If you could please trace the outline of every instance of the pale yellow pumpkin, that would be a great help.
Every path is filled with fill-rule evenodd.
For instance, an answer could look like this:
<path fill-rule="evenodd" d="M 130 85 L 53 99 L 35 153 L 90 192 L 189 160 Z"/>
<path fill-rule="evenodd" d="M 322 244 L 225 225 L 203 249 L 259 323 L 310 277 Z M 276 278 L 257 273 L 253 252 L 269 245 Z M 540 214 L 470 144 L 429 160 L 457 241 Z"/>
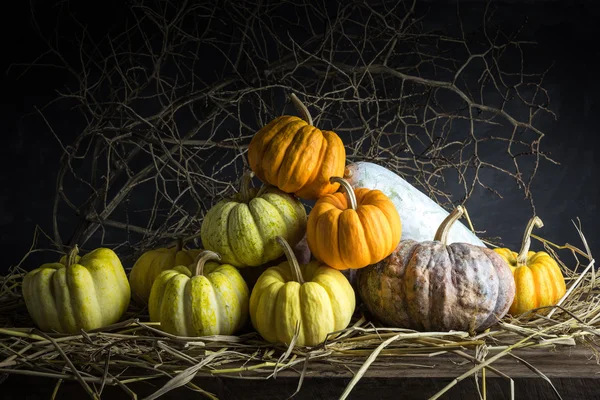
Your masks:
<path fill-rule="evenodd" d="M 125 312 L 129 304 L 131 296 L 130 288 L 125 271 L 118 257 L 112 250 L 105 248 L 98 248 L 81 257 L 77 255 L 79 247 L 75 246 L 67 256 L 61 258 L 60 262 L 44 264 L 26 275 L 23 281 L 23 297 L 28 311 L 33 320 L 41 330 L 65 333 L 76 333 L 82 330 L 92 330 L 117 322 Z"/>
<path fill-rule="evenodd" d="M 159 248 L 147 251 L 140 256 L 135 263 L 129 275 L 129 279 L 131 287 L 133 300 L 143 305 L 147 303 L 153 283 L 157 276 L 162 272 L 180 265 L 188 265 L 194 262 L 201 249 L 184 249 L 182 241 L 178 241 L 177 245 L 169 248 Z"/>
<path fill-rule="evenodd" d="M 317 261 L 316 260 L 300 267 L 289 244 L 282 237 L 277 237 L 277 241 L 283 248 L 288 261 L 268 269 L 260 276 L 253 289 L 250 299 L 250 313 L 252 324 L 262 337 L 269 342 L 289 344 L 294 336 L 298 325 L 298 335 L 296 344 L 302 346 L 314 346 L 323 342 L 328 334 L 347 327 L 355 309 L 356 301 L 354 291 L 347 279 L 341 272 Z"/>
<path fill-rule="evenodd" d="M 189 336 L 231 335 L 241 328 L 247 320 L 248 312 L 249 291 L 246 283 L 236 268 L 228 264 L 220 264 L 208 261 L 221 259 L 220 255 L 214 252 L 206 250 L 198 254 L 197 261 L 188 268 L 184 266 L 178 266 L 171 270 L 162 271 L 156 279 L 152 287 L 149 300 L 148 309 L 151 321 L 160 322 L 161 329 L 169 333 L 180 336 Z"/>

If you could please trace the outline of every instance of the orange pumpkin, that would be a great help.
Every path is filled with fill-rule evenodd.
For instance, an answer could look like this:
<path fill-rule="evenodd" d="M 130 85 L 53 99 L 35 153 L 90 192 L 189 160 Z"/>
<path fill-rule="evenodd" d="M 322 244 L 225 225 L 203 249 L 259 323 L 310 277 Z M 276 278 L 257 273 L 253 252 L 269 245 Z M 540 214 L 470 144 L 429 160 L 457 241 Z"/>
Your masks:
<path fill-rule="evenodd" d="M 297 197 L 307 200 L 314 200 L 326 194 L 333 193 L 339 188 L 339 184 L 330 182 L 331 176 L 342 176 L 344 172 L 346 155 L 343 142 L 335 132 L 331 131 L 320 130 L 312 125 L 312 119 L 308 110 L 293 93 L 291 99 L 303 115 L 304 120 L 298 117 L 285 115 L 275 119 L 258 131 L 251 140 L 248 150 L 248 159 L 251 169 L 261 181 L 268 183 L 287 193 L 294 193 Z"/>
<path fill-rule="evenodd" d="M 509 265 L 513 273 L 516 286 L 516 294 L 508 313 L 516 316 L 537 308 L 555 305 L 566 292 L 566 284 L 562 273 L 556 261 L 547 253 L 543 251 L 535 252 L 529 250 L 531 242 L 531 234 L 534 227 L 542 227 L 543 223 L 539 217 L 535 216 L 529 222 L 526 228 L 521 248 L 518 254 L 507 248 L 498 248 L 494 249 Z"/>
<path fill-rule="evenodd" d="M 392 253 L 400 241 L 402 230 L 401 219 L 392 201 L 380 191 L 363 188 L 352 189 L 351 185 L 344 179 L 334 176 L 331 181 L 340 183 L 347 195 L 338 192 L 321 197 L 317 202 L 309 214 L 307 225 L 307 242 L 312 253 L 315 258 L 332 267 L 341 270 L 362 268 L 380 261 Z"/>

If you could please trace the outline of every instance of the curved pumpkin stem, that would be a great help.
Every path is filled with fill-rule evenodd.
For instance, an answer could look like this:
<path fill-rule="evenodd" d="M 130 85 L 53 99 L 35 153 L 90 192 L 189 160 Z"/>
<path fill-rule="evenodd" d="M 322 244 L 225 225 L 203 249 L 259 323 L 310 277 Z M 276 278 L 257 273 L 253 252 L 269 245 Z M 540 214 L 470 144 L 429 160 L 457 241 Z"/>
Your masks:
<path fill-rule="evenodd" d="M 66 260 L 66 266 L 67 268 L 71 266 L 72 265 L 76 264 L 76 258 L 79 252 L 79 249 L 77 244 L 75 244 L 71 249 L 67 255 Z"/>
<path fill-rule="evenodd" d="M 182 237 L 178 237 L 176 241 L 175 252 L 177 253 L 183 250 L 184 242 L 183 238 Z"/>
<path fill-rule="evenodd" d="M 253 176 L 254 178 L 254 173 L 252 170 L 249 170 L 245 171 L 241 178 L 240 191 L 241 196 L 244 203 L 248 203 L 252 198 L 250 188 L 252 181 Z"/>
<path fill-rule="evenodd" d="M 442 221 L 442 222 L 436 232 L 434 239 L 434 241 L 438 241 L 445 245 L 447 244 L 448 235 L 451 227 L 466 211 L 463 206 L 459 205 Z"/>
<path fill-rule="evenodd" d="M 305 120 L 309 125 L 313 125 L 313 120 L 308 109 L 293 92 L 290 96 L 290 98 L 295 107 L 303 120 Z"/>
<path fill-rule="evenodd" d="M 339 183 L 341 187 L 343 187 L 347 196 L 349 204 L 351 209 L 356 210 L 358 206 L 356 196 L 352 187 L 349 182 L 342 178 L 338 177 L 331 177 L 330 179 L 330 183 Z"/>
<path fill-rule="evenodd" d="M 289 264 L 291 265 L 291 270 L 294 281 L 300 283 L 301 285 L 305 283 L 300 268 L 299 264 L 293 250 L 288 243 L 283 237 L 277 236 L 275 239 L 282 247 Z"/>
<path fill-rule="evenodd" d="M 534 227 L 540 228 L 544 226 L 543 222 L 538 216 L 534 216 L 534 217 L 530 219 L 526 227 L 522 242 L 521 248 L 518 254 L 517 259 L 517 265 L 525 265 L 527 260 L 527 254 L 530 248 L 531 242 L 531 235 Z"/>
<path fill-rule="evenodd" d="M 196 261 L 196 266 L 194 271 L 194 276 L 200 276 L 204 274 L 204 267 L 207 262 L 212 260 L 217 261 L 221 261 L 221 256 L 217 253 L 209 250 L 205 250 L 198 254 Z"/>

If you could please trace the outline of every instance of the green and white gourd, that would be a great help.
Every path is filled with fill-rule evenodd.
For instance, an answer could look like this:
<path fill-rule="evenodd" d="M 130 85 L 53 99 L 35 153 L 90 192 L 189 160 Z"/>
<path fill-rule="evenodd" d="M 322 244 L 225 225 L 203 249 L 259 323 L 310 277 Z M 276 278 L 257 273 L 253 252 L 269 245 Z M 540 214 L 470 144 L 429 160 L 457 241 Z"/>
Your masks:
<path fill-rule="evenodd" d="M 420 242 L 431 240 L 435 235 L 437 229 L 446 218 L 449 213 L 429 197 L 392 171 L 373 163 L 367 162 L 350 163 L 346 168 L 345 177 L 354 188 L 362 187 L 380 190 L 391 199 L 400 215 L 402 223 L 402 240 L 410 239 Z M 447 244 L 457 242 L 486 247 L 484 243 L 468 228 L 463 224 L 457 221 L 449 233 Z"/>
<path fill-rule="evenodd" d="M 219 253 L 223 262 L 238 267 L 256 267 L 277 259 L 283 255 L 282 247 L 274 240 L 278 236 L 283 237 L 291 246 L 295 246 L 303 238 L 306 229 L 307 217 L 305 207 L 294 195 L 286 193 L 273 186 L 269 186 L 259 189 L 249 187 L 254 173 L 248 172 L 243 175 L 240 191 L 234 198 L 221 200 L 212 207 L 205 215 L 201 228 L 201 239 L 204 248 Z"/>

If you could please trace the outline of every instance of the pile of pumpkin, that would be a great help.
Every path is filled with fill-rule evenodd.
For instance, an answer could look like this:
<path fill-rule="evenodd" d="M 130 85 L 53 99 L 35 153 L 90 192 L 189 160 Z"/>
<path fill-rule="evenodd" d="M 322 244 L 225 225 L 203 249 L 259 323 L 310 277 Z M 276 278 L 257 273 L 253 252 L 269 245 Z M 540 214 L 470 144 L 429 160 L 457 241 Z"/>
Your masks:
<path fill-rule="evenodd" d="M 254 135 L 248 150 L 249 171 L 242 176 L 240 192 L 233 198 L 220 200 L 205 214 L 200 231 L 203 249 L 186 249 L 181 242 L 176 247 L 155 249 L 140 255 L 128 277 L 117 255 L 111 249 L 99 248 L 79 257 L 77 245 L 57 263 L 45 264 L 26 275 L 23 284 L 24 301 L 33 320 L 43 330 L 69 333 L 100 328 L 120 320 L 132 299 L 148 307 L 149 316 L 166 332 L 180 336 L 231 335 L 239 331 L 249 320 L 265 341 L 289 344 L 295 336 L 297 345 L 313 346 L 323 342 L 328 334 L 348 327 L 359 297 L 371 315 L 385 325 L 428 331 L 467 330 L 474 333 L 492 326 L 508 312 L 514 315 L 556 303 L 565 293 L 565 281 L 557 264 L 547 253 L 529 251 L 531 230 L 542 223 L 536 216 L 529 222 L 519 254 L 505 248 L 492 250 L 482 245 L 464 242 L 447 243 L 453 227 L 465 227 L 457 221 L 465 211 L 460 205 L 435 226 L 428 226 L 426 213 L 409 214 L 390 198 L 399 184 L 406 185 L 396 174 L 387 183 L 388 191 L 359 186 L 362 180 L 348 173 L 344 144 L 336 133 L 316 128 L 305 105 L 291 95 L 303 118 L 288 116 L 277 117 Z M 300 199 L 316 201 L 309 215 Z M 250 186 L 254 175 L 264 183 L 260 189 Z M 419 240 L 425 230 L 431 237 Z"/>

